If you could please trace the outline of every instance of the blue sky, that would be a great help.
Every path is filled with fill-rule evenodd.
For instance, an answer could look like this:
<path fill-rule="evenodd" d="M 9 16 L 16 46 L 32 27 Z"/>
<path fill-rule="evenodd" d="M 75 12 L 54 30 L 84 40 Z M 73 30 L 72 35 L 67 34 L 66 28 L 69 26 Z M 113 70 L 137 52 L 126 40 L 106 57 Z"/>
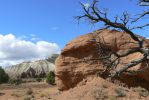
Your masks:
<path fill-rule="evenodd" d="M 42 59 L 44 59 L 50 56 L 55 53 L 59 53 L 61 49 L 65 46 L 67 42 L 78 36 L 91 32 L 102 27 L 100 23 L 95 25 L 94 26 L 84 21 L 81 21 L 79 25 L 76 20 L 75 21 L 74 16 L 81 15 L 82 13 L 81 7 L 79 3 L 79 1 L 87 5 L 92 1 L 90 0 L 0 0 L 0 66 L 9 66 L 17 64 L 26 61 L 32 61 Z M 111 20 L 116 15 L 121 15 L 123 11 L 128 11 L 131 15 L 135 15 L 142 12 L 142 11 L 147 8 L 137 6 L 137 0 L 100 0 L 100 2 L 98 6 L 100 9 L 103 8 L 108 8 L 108 16 Z M 141 31 L 135 30 L 134 32 L 143 36 L 148 37 L 149 37 L 147 33 L 149 29 L 147 27 L 145 30 Z M 141 20 L 140 23 L 135 24 L 135 25 L 139 25 L 148 22 L 147 18 L 146 20 Z"/>
<path fill-rule="evenodd" d="M 94 26 L 93 26 L 88 23 L 84 22 L 82 22 L 78 25 L 76 20 L 73 17 L 82 13 L 80 6 L 78 2 L 80 1 L 84 3 L 88 3 L 92 0 L 0 0 L 0 34 L 6 34 L 11 33 L 18 37 L 24 36 L 28 36 L 28 38 L 31 34 L 34 35 L 41 40 L 57 43 L 60 47 L 61 48 L 63 48 L 66 43 L 72 39 L 82 34 L 84 34 L 92 31 L 99 28 L 101 26 L 98 24 Z M 109 8 L 109 18 L 112 17 L 117 14 L 121 14 L 122 12 L 127 10 L 133 15 L 141 12 L 144 8 L 140 8 L 140 7 L 135 4 L 137 4 L 136 0 L 99 0 L 101 1 L 99 5 L 99 7 L 105 8 Z M 136 30 L 136 33 L 139 33 L 144 36 L 149 37 L 149 35 L 145 34 L 148 31 L 146 30 L 140 32 Z M 144 23 L 143 20 L 142 23 Z"/>

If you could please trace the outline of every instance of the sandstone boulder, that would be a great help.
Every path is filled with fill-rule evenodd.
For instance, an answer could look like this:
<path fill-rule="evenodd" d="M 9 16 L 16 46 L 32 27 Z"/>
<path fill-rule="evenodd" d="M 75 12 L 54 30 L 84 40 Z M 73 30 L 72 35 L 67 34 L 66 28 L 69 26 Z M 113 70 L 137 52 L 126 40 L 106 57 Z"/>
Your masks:
<path fill-rule="evenodd" d="M 123 33 L 115 30 L 98 30 L 94 32 L 84 35 L 81 36 L 71 41 L 65 46 L 60 55 L 56 60 L 56 82 L 59 89 L 60 90 L 66 90 L 74 87 L 84 79 L 91 78 L 93 78 L 96 74 L 97 72 L 105 70 L 104 69 L 104 67 L 102 61 L 96 60 L 94 60 L 92 59 L 99 58 L 98 51 L 98 46 L 96 42 L 93 40 L 99 40 L 99 38 L 102 39 L 104 47 L 110 48 L 113 51 L 118 52 L 122 52 L 128 49 L 138 48 L 137 47 L 137 45 L 135 41 L 131 39 L 129 35 L 127 33 Z M 123 66 L 120 66 L 124 63 L 126 63 L 133 59 L 135 59 L 143 55 L 136 53 L 121 59 L 118 69 L 119 68 Z M 143 79 L 147 81 L 149 81 L 149 70 L 146 70 L 145 72 L 138 75 L 136 76 Z M 140 64 L 132 68 L 132 70 L 137 70 L 144 66 L 144 64 Z M 149 47 L 149 41 L 147 40 L 145 40 L 145 44 L 144 45 L 145 47 Z"/>

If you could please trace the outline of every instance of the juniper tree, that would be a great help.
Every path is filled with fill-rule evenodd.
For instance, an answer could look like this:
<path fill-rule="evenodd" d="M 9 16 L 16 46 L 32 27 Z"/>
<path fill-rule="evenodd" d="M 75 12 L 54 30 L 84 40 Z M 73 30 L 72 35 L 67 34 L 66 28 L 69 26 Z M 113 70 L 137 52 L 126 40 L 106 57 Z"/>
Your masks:
<path fill-rule="evenodd" d="M 1 65 L 0 68 L 0 84 L 8 82 L 9 78 L 8 74 L 5 73 L 4 69 L 2 69 Z"/>

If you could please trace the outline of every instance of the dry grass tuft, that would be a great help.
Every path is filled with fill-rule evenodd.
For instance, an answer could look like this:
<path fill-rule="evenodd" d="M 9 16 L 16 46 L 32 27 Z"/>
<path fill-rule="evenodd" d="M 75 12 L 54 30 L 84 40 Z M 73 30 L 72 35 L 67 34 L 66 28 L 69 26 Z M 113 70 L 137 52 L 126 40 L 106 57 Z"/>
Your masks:
<path fill-rule="evenodd" d="M 12 93 L 11 96 L 18 97 L 19 97 L 19 95 L 15 93 Z"/>
<path fill-rule="evenodd" d="M 23 100 L 31 100 L 31 97 L 27 96 L 25 96 Z"/>
<path fill-rule="evenodd" d="M 133 90 L 138 93 L 140 94 L 138 95 L 145 97 L 149 96 L 149 91 L 144 88 L 140 87 L 136 87 L 138 88 L 134 88 Z"/>
<path fill-rule="evenodd" d="M 95 99 L 98 100 L 102 100 L 108 98 L 108 95 L 105 90 L 104 92 L 104 89 L 100 88 L 95 88 L 93 92 L 95 94 L 93 94 Z"/>
<path fill-rule="evenodd" d="M 33 90 L 30 88 L 28 88 L 28 90 L 26 92 L 27 95 L 29 95 L 33 94 Z"/>
<path fill-rule="evenodd" d="M 122 89 L 121 88 L 117 88 L 115 89 L 116 97 L 125 97 L 126 96 L 126 92 Z"/>

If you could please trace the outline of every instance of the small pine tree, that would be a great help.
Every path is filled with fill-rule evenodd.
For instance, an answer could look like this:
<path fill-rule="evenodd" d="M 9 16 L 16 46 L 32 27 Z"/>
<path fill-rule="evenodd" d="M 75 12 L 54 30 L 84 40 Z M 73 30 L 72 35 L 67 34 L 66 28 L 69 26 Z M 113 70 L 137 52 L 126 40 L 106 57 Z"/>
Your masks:
<path fill-rule="evenodd" d="M 8 82 L 9 78 L 8 74 L 5 73 L 4 68 L 3 70 L 1 66 L 0 69 L 0 84 Z"/>
<path fill-rule="evenodd" d="M 55 73 L 52 71 L 50 71 L 47 76 L 46 81 L 48 83 L 54 85 L 55 83 Z"/>

